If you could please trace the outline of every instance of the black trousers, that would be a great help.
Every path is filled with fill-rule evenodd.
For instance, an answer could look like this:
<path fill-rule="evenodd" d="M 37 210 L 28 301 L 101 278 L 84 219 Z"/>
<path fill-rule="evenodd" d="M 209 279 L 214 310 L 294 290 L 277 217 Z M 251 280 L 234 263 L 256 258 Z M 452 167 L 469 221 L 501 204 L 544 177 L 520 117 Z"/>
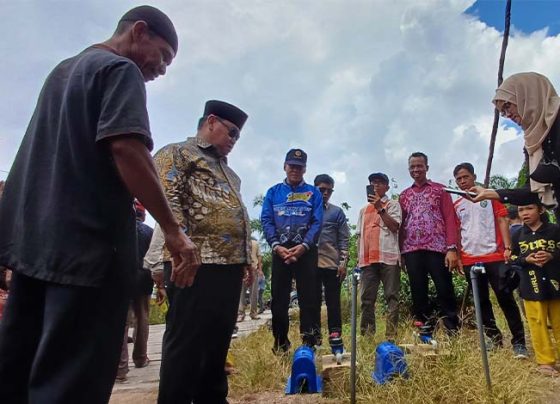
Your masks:
<path fill-rule="evenodd" d="M 14 272 L 9 296 L 4 316 L 0 322 L 0 402 L 12 404 L 25 403 L 72 403 L 99 404 L 108 402 L 117 371 L 128 307 L 129 297 L 125 288 L 126 283 L 114 278 L 119 271 L 109 271 L 113 279 L 108 279 L 102 287 L 83 287 L 62 285 L 39 280 Z"/>
<path fill-rule="evenodd" d="M 199 269 L 192 286 L 181 289 L 168 282 L 167 288 L 170 299 L 170 305 L 166 320 L 166 328 L 163 338 L 158 404 L 204 403 L 215 404 L 227 403 L 228 385 L 224 367 L 237 314 L 243 275 L 243 265 L 225 265 L 203 264 Z M 171 270 L 170 265 L 165 265 L 164 270 L 167 280 Z"/>
<path fill-rule="evenodd" d="M 484 263 L 486 274 L 478 274 L 478 285 L 480 300 L 482 318 L 485 334 L 495 342 L 501 345 L 503 337 L 497 326 L 489 295 L 489 289 L 488 285 L 490 284 L 496 296 L 498 303 L 506 318 L 512 337 L 511 341 L 512 345 L 521 345 L 525 346 L 525 338 L 523 324 L 518 306 L 515 300 L 513 293 L 505 293 L 500 291 L 499 284 L 499 268 L 502 263 L 498 262 Z M 470 274 L 471 266 L 466 266 L 464 270 L 467 282 L 471 283 Z"/>
<path fill-rule="evenodd" d="M 337 276 L 338 272 L 336 269 L 322 268 L 318 268 L 317 275 L 318 276 L 316 298 L 317 296 L 320 311 L 322 291 L 324 285 L 325 301 L 327 308 L 327 318 L 329 334 L 335 331 L 340 332 L 342 331 L 340 296 L 340 291 L 341 285 L 340 278 Z"/>
<path fill-rule="evenodd" d="M 439 313 L 443 318 L 444 325 L 448 331 L 452 332 L 458 329 L 459 322 L 456 307 L 456 301 L 452 279 L 452 274 L 445 266 L 445 255 L 441 253 L 423 250 L 404 254 L 406 269 L 409 278 L 413 304 L 413 314 L 416 319 L 433 326 L 438 319 L 434 317 L 433 309 L 430 305 L 428 296 L 429 274 L 435 285 L 437 296 L 437 301 L 441 312 Z"/>
<path fill-rule="evenodd" d="M 273 254 L 272 265 L 271 290 L 272 298 L 271 302 L 272 322 L 272 330 L 275 341 L 275 348 L 287 348 L 290 343 L 288 338 L 289 324 L 289 316 L 288 312 L 293 278 L 295 278 L 300 312 L 300 331 L 304 344 L 315 345 L 320 337 L 320 307 L 317 303 L 317 275 L 317 248 L 313 247 L 301 256 L 296 263 L 286 265 L 278 255 Z"/>

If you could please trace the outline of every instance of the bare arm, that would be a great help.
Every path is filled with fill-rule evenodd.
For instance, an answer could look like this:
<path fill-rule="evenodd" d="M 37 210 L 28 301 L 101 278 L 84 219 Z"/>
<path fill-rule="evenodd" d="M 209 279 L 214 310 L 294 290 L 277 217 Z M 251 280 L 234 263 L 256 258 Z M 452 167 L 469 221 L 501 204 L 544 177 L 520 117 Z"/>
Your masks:
<path fill-rule="evenodd" d="M 387 211 L 386 211 L 379 215 L 383 221 L 387 226 L 392 233 L 398 233 L 399 229 L 400 226 L 398 222 L 389 215 Z"/>
<path fill-rule="evenodd" d="M 498 217 L 498 227 L 504 243 L 505 248 L 504 255 L 507 263 L 511 255 L 511 237 L 509 229 L 509 225 L 506 217 Z"/>
<path fill-rule="evenodd" d="M 138 198 L 141 202 L 160 225 L 165 234 L 179 228 L 179 224 L 173 215 L 165 197 L 161 186 L 159 180 L 152 157 L 144 144 L 138 139 L 134 137 L 127 137 L 119 136 L 110 142 L 110 148 L 115 164 L 120 175 L 127 188 L 131 194 Z"/>
<path fill-rule="evenodd" d="M 179 287 L 192 284 L 197 270 L 200 265 L 200 259 L 197 254 L 196 247 L 186 236 L 182 230 L 180 225 L 174 217 L 165 197 L 151 156 L 145 145 L 135 137 L 118 136 L 110 141 L 109 148 L 121 178 L 130 193 L 138 198 L 159 223 L 165 235 L 166 246 L 173 257 L 173 271 L 172 278 Z"/>
<path fill-rule="evenodd" d="M 487 189 L 481 186 L 474 186 L 467 191 L 476 193 L 476 197 L 471 197 L 467 193 L 466 198 L 474 202 L 479 202 L 483 200 L 499 200 L 500 198 L 499 194 L 493 189 Z"/>

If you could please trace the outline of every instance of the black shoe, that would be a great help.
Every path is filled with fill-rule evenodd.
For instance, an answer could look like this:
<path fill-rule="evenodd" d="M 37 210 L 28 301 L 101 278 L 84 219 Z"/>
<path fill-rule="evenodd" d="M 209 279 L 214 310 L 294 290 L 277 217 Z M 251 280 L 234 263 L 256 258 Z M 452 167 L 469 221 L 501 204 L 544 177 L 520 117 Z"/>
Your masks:
<path fill-rule="evenodd" d="M 281 355 L 289 352 L 291 345 L 292 344 L 288 341 L 282 344 L 275 343 L 272 349 L 272 352 L 276 355 Z"/>

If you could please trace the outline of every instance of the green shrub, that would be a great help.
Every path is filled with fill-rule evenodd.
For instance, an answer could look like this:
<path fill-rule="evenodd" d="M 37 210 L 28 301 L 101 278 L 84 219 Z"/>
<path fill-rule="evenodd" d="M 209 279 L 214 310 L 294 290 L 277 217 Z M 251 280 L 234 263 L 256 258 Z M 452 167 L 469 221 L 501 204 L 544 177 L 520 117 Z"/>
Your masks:
<path fill-rule="evenodd" d="M 168 301 L 166 300 L 162 305 L 158 305 L 154 299 L 150 299 L 149 320 L 149 325 L 161 324 L 165 323 L 166 316 L 168 309 Z"/>

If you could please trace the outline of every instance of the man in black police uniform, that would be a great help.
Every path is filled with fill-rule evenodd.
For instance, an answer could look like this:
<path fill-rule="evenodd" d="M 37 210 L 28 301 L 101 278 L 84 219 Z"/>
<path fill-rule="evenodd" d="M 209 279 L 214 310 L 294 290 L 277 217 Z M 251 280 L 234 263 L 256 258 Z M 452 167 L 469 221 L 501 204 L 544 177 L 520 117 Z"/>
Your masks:
<path fill-rule="evenodd" d="M 75 56 L 61 62 L 46 79 L 34 112 L 7 180 L 0 208 L 0 263 L 15 270 L 11 293 L 0 327 L 0 391 L 4 403 L 102 403 L 108 401 L 116 373 L 129 299 L 127 287 L 136 268 L 136 234 L 132 195 L 136 196 L 160 223 L 175 261 L 174 274 L 176 284 L 184 286 L 191 284 L 199 264 L 196 248 L 183 232 L 166 202 L 150 153 L 152 143 L 146 107 L 145 82 L 164 74 L 176 53 L 178 42 L 173 24 L 166 15 L 154 7 L 144 6 L 130 10 L 122 17 L 113 36 L 104 43 L 91 46 Z"/>

